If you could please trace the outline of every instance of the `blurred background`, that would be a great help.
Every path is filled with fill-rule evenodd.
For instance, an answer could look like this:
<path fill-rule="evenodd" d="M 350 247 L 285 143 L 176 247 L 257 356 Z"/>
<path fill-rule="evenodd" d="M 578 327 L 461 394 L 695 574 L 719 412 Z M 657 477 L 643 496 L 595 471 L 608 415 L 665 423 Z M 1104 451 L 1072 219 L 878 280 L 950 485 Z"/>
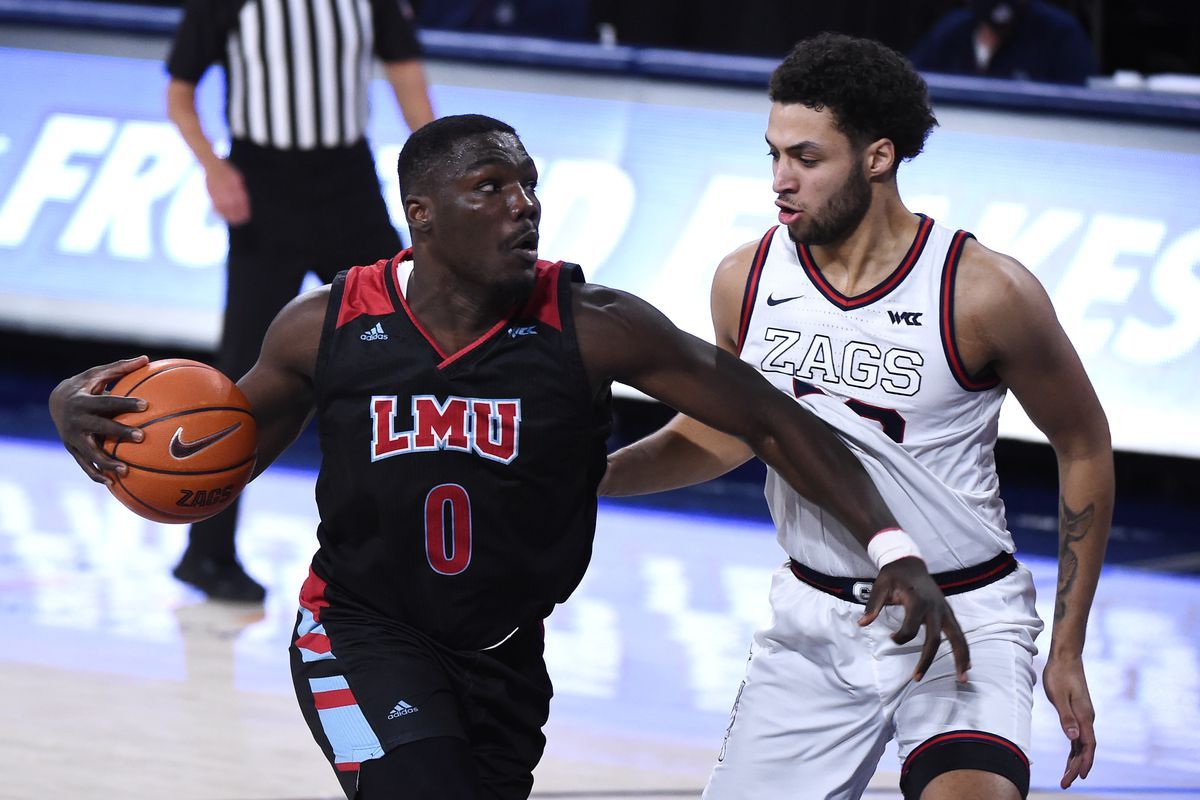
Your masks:
<path fill-rule="evenodd" d="M 764 136 L 767 75 L 797 39 L 828 29 L 877 38 L 912 57 L 927 77 L 940 123 L 921 156 L 900 168 L 899 185 L 906 204 L 1021 260 L 1044 284 L 1106 407 L 1117 451 L 1117 504 L 1102 595 L 1099 671 L 1111 683 L 1108 720 L 1125 735 L 1125 772 L 1101 773 L 1117 796 L 1138 797 L 1147 765 L 1181 796 L 1197 796 L 1195 721 L 1200 720 L 1200 583 L 1200 408 L 1200 4 L 1190 0 L 1069 0 L 1058 2 L 691 0 L 413 0 L 435 112 L 486 112 L 516 126 L 541 171 L 542 257 L 580 262 L 589 279 L 635 292 L 655 303 L 680 326 L 711 341 L 707 296 L 719 256 L 764 232 L 775 219 Z M 171 617 L 148 627 L 130 622 L 144 602 L 113 591 L 131 579 L 178 611 L 197 599 L 170 583 L 169 568 L 183 543 L 179 529 L 137 522 L 87 483 L 56 443 L 44 404 L 55 383 L 87 366 L 140 353 L 212 360 L 220 328 L 227 229 L 210 208 L 203 173 L 164 114 L 164 57 L 181 12 L 178 1 L 0 0 L 0 450 L 9 456 L 0 478 L 0 556 L 6 609 L 36 609 L 28 630 L 128 624 L 134 640 L 157 641 L 196 629 Z M 666 495 L 606 504 L 593 576 L 558 618 L 559 647 L 603 647 L 618 660 L 573 673 L 570 657 L 560 658 L 563 718 L 711 743 L 719 739 L 756 610 L 766 591 L 740 570 L 769 569 L 780 556 L 767 527 L 760 466 L 750 464 L 718 482 Z M 283 457 L 279 484 L 248 490 L 243 560 L 271 589 L 262 635 L 280 659 L 260 676 L 252 659 L 239 677 L 252 692 L 287 675 L 282 654 L 302 567 L 312 551 L 311 510 L 285 498 L 284 487 L 309 498 L 318 449 L 310 431 Z M 1010 527 L 1023 556 L 1053 557 L 1057 547 L 1055 459 L 1044 440 L 1010 399 L 1003 417 L 997 456 Z M 370 139 L 394 223 L 404 233 L 393 166 L 407 132 L 385 81 L 373 83 Z M 614 447 L 658 427 L 672 412 L 626 389 L 617 399 Z M 675 681 L 651 642 L 681 640 L 693 661 L 716 658 L 716 671 L 693 676 L 692 694 L 655 691 Z M 65 668 L 75 653 L 33 635 L 8 665 Z M 222 73 L 213 69 L 200 85 L 199 106 L 207 131 L 222 137 Z M 120 531 L 121 560 L 102 556 L 95 519 Z M 661 619 L 655 632 L 614 622 L 608 615 Z M 703 649 L 713 629 L 730 640 L 719 654 Z M 70 603 L 105 610 L 79 625 Z M 675 710 L 654 729 L 654 699 Z M 629 557 L 646 584 L 627 587 Z M 1173 666 L 1170 677 L 1145 670 L 1144 661 Z M 1044 741 L 1059 766 L 1053 720 Z M 631 533 L 642 524 L 654 542 Z"/>

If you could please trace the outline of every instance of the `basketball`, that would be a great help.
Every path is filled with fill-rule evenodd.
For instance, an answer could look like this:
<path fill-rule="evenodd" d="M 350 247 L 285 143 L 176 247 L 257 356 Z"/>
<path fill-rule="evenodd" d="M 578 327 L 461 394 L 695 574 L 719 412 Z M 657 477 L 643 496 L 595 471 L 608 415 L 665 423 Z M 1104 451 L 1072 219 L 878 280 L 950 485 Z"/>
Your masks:
<path fill-rule="evenodd" d="M 122 424 L 141 429 L 145 438 L 140 442 L 105 439 L 104 451 L 128 465 L 125 475 L 112 473 L 110 489 L 114 496 L 136 514 L 156 522 L 187 523 L 211 517 L 229 505 L 238 495 L 252 475 L 256 459 L 256 424 L 248 402 L 236 385 L 218 370 L 187 358 L 155 361 L 121 378 L 112 388 L 110 394 L 145 399 L 147 410 L 122 414 L 114 418 Z"/>

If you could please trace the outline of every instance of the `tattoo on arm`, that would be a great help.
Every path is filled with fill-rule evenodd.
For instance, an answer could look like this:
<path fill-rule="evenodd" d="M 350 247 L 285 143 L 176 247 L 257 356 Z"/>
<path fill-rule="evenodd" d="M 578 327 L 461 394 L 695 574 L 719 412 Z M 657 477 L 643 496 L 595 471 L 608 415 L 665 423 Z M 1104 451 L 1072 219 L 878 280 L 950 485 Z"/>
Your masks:
<path fill-rule="evenodd" d="M 1054 618 L 1056 622 L 1062 619 L 1067 611 L 1066 598 L 1072 588 L 1078 574 L 1078 560 L 1076 552 L 1072 549 L 1072 545 L 1086 537 L 1090 530 L 1094 519 L 1094 504 L 1088 504 L 1083 510 L 1076 512 L 1069 508 L 1064 500 L 1060 499 L 1060 532 L 1059 575 Z"/>

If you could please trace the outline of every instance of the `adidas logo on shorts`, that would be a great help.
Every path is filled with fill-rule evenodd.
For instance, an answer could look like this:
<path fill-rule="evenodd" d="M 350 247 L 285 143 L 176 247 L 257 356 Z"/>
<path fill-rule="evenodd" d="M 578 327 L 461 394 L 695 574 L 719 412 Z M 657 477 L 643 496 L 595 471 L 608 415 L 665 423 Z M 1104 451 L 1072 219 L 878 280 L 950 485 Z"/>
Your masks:
<path fill-rule="evenodd" d="M 402 716 L 417 712 L 419 709 L 402 700 L 395 705 L 395 706 L 389 714 L 387 719 L 392 720 L 396 719 Z"/>
<path fill-rule="evenodd" d="M 376 323 L 371 329 L 360 335 L 360 339 L 365 341 L 382 340 L 386 340 L 389 338 L 382 328 L 381 323 Z"/>

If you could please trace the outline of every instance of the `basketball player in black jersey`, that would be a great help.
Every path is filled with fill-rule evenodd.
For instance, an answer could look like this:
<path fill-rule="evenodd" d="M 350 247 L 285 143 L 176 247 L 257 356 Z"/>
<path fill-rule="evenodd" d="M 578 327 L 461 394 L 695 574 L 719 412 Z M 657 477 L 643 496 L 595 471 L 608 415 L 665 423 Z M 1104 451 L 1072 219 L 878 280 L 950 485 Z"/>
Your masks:
<path fill-rule="evenodd" d="M 612 380 L 622 381 L 745 441 L 799 492 L 824 504 L 863 544 L 896 522 L 860 464 L 832 432 L 734 357 L 678 330 L 649 304 L 622 292 L 583 282 L 577 266 L 538 261 L 537 170 L 511 126 L 473 115 L 440 119 L 415 132 L 400 154 L 399 174 L 414 247 L 389 260 L 343 272 L 332 285 L 298 297 L 278 315 L 264 341 L 260 360 L 239 383 L 259 421 L 259 471 L 294 440 L 312 414 L 317 414 L 323 458 L 317 486 L 320 546 L 303 587 L 291 656 L 298 698 L 314 736 L 336 770 L 348 798 L 525 798 L 543 748 L 551 689 L 543 658 L 543 618 L 577 586 L 589 560 L 595 524 L 597 486 L 603 474 Z M 51 396 L 51 411 L 67 448 L 95 481 L 123 466 L 96 447 L 96 436 L 138 437 L 110 418 L 142 402 L 102 395 L 105 385 L 146 362 L 139 358 L 95 368 L 63 382 Z M 922 624 L 930 632 L 919 671 L 927 669 L 943 633 L 952 643 L 960 679 L 965 679 L 969 656 L 956 621 L 920 559 L 902 558 L 884 566 L 862 620 L 868 624 L 886 604 L 903 604 L 906 618 L 896 640 L 913 640 Z"/>

